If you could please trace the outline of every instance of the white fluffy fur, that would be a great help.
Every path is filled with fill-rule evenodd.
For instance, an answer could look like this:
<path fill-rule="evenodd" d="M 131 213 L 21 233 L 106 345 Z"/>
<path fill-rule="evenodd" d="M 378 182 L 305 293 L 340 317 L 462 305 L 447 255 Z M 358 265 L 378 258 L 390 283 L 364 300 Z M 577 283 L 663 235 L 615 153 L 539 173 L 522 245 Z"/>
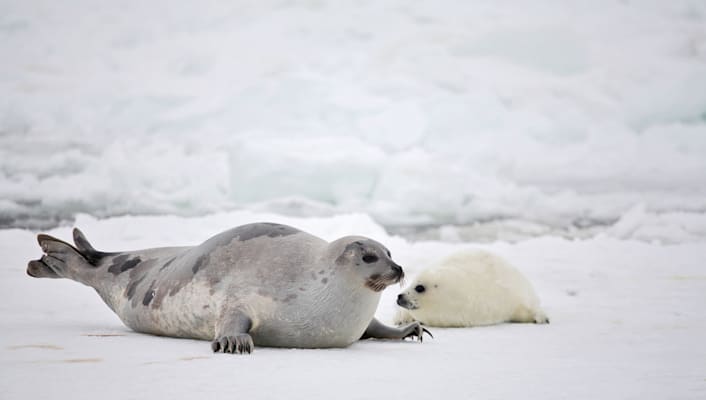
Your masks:
<path fill-rule="evenodd" d="M 417 321 L 430 326 L 447 327 L 461 327 L 496 324 L 506 322 L 529 322 L 544 323 L 548 322 L 546 315 L 539 307 L 539 301 L 530 283 L 520 272 L 500 257 L 484 251 L 464 251 L 450 256 L 437 265 L 421 272 L 414 282 L 401 294 L 415 309 L 411 310 L 400 308 L 395 317 L 395 323 L 400 324 Z M 414 288 L 419 285 L 423 285 L 426 290 L 422 293 L 417 293 Z"/>

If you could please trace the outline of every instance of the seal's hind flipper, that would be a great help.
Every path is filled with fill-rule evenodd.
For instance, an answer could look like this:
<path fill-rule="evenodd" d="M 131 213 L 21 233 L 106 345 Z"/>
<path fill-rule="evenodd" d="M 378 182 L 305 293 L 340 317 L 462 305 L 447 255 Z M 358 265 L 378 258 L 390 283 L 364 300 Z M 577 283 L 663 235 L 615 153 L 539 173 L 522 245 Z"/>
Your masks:
<path fill-rule="evenodd" d="M 90 275 L 97 267 L 96 261 L 100 260 L 106 253 L 102 253 L 95 250 L 91 247 L 82 235 L 78 232 L 83 250 L 77 248 L 70 244 L 52 236 L 44 234 L 38 234 L 37 240 L 44 254 L 39 260 L 33 260 L 28 263 L 27 270 L 28 275 L 40 278 L 68 278 L 83 283 L 87 282 Z M 84 244 L 89 246 L 85 248 Z"/>
<path fill-rule="evenodd" d="M 58 274 L 40 259 L 41 260 L 31 260 L 28 264 L 26 272 L 29 276 L 37 278 L 54 278 L 52 279 L 62 278 Z"/>
<path fill-rule="evenodd" d="M 44 234 L 39 234 L 37 237 L 37 241 L 43 252 L 47 255 L 58 258 L 64 260 L 66 253 L 74 253 L 78 255 L 81 255 L 80 251 L 70 244 L 63 241 L 57 238 Z"/>
<path fill-rule="evenodd" d="M 74 228 L 73 233 L 73 238 L 76 248 L 87 261 L 93 265 L 95 265 L 104 257 L 115 253 L 108 253 L 99 251 L 94 248 L 88 241 L 85 236 L 78 228 Z"/>
<path fill-rule="evenodd" d="M 70 244 L 51 236 L 44 234 L 38 234 L 37 240 L 44 254 L 39 260 L 33 260 L 28 263 L 27 270 L 27 274 L 33 277 L 42 278 L 65 278 L 76 279 L 76 275 L 75 270 L 91 266 L 87 259 L 81 253 L 81 252 Z"/>

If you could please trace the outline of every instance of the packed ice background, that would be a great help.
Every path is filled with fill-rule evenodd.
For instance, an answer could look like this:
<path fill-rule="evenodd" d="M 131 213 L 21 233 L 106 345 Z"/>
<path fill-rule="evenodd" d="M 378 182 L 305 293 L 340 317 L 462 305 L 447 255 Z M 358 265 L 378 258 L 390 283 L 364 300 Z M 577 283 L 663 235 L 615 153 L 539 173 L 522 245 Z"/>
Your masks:
<path fill-rule="evenodd" d="M 430 328 L 435 337 L 420 344 L 410 341 L 360 341 L 345 349 L 278 349 L 258 347 L 250 357 L 212 353 L 208 341 L 165 338 L 132 332 L 105 306 L 93 289 L 65 280 L 35 279 L 25 276 L 26 261 L 40 256 L 34 232 L 16 229 L 0 230 L 0 388 L 0 398 L 10 400 L 39 399 L 114 400 L 153 398 L 190 399 L 205 397 L 216 399 L 370 399 L 374 398 L 505 399 L 661 399 L 700 400 L 706 397 L 706 348 L 702 342 L 706 334 L 704 244 L 699 242 L 663 245 L 604 236 L 580 240 L 543 236 L 510 243 L 501 240 L 483 244 L 409 240 L 389 234 L 366 214 L 314 218 L 291 217 L 248 211 L 234 211 L 201 217 L 157 216 L 130 216 L 102 219 L 80 214 L 75 221 L 100 250 L 134 249 L 199 243 L 214 233 L 252 221 L 273 220 L 295 226 L 330 241 L 353 232 L 384 242 L 411 282 L 416 273 L 458 250 L 481 249 L 500 255 L 518 268 L 533 285 L 551 319 L 550 325 L 510 324 L 462 329 Z M 385 289 L 376 316 L 389 324 L 392 320 L 399 286 Z M 63 239 L 70 239 L 71 227 L 60 227 L 47 232 Z"/>
<path fill-rule="evenodd" d="M 0 0 L 0 399 L 250 398 L 331 399 L 407 398 L 550 399 L 706 399 L 706 313 L 706 85 L 706 2 L 696 0 L 592 1 L 276 1 L 42 1 Z M 100 251 L 197 244 L 225 229 L 259 220 L 289 224 L 329 240 L 356 233 L 384 242 L 411 281 L 418 272 L 457 250 L 484 249 L 506 258 L 533 283 L 552 324 L 512 324 L 466 329 L 433 329 L 434 338 L 423 343 L 364 341 L 345 349 L 311 350 L 257 348 L 251 358 L 212 354 L 207 342 L 147 336 L 128 330 L 91 289 L 66 280 L 33 279 L 25 275 L 26 262 L 42 255 L 34 237 L 39 230 L 66 240 L 78 225 Z M 376 316 L 389 324 L 399 287 L 385 290 Z"/>
<path fill-rule="evenodd" d="M 327 216 L 348 212 L 366 212 L 386 227 L 402 233 L 429 231 L 432 238 L 474 239 L 555 234 L 577 237 L 593 236 L 628 216 L 631 227 L 613 235 L 661 241 L 703 240 L 706 233 L 706 5 L 700 1 L 567 1 L 535 2 L 285 2 L 202 2 L 3 1 L 0 25 L 0 223 L 4 227 L 46 228 L 70 223 L 77 211 L 101 217 L 131 214 L 169 214 L 197 216 L 225 210 L 256 209 L 300 216 Z"/>

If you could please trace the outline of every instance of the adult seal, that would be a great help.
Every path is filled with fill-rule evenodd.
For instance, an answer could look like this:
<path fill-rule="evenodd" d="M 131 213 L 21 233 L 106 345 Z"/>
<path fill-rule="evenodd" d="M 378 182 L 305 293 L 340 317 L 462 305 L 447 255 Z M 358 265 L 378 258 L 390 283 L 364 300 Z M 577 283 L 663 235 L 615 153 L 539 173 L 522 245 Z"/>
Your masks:
<path fill-rule="evenodd" d="M 362 338 L 402 339 L 415 336 L 421 341 L 425 329 L 415 322 L 399 328 L 386 326 L 374 318 L 381 291 L 391 284 L 399 282 L 404 276 L 402 268 L 393 261 L 389 251 L 381 244 L 365 237 L 351 236 L 329 242 L 289 226 L 270 223 L 255 223 L 237 227 L 219 234 L 194 247 L 172 247 L 108 253 L 95 250 L 77 228 L 73 232 L 74 246 L 44 233 L 36 237 L 45 255 L 28 263 L 27 274 L 39 278 L 68 278 L 94 288 L 107 305 L 133 330 L 156 335 L 210 340 L 213 351 L 228 353 L 250 353 L 255 346 L 310 348 L 345 347 Z"/>

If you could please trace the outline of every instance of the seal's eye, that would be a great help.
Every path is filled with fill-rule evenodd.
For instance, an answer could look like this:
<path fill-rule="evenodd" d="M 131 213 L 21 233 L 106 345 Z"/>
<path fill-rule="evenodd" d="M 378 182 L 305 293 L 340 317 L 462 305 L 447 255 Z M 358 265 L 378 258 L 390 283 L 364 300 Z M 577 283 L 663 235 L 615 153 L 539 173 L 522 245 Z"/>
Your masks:
<path fill-rule="evenodd" d="M 365 263 L 373 263 L 377 261 L 378 261 L 378 257 L 376 255 L 368 254 L 366 255 L 364 255 L 363 258 L 362 258 Z"/>
<path fill-rule="evenodd" d="M 421 293 L 425 292 L 426 289 L 425 288 L 423 285 L 417 285 L 414 289 L 417 293 Z"/>

